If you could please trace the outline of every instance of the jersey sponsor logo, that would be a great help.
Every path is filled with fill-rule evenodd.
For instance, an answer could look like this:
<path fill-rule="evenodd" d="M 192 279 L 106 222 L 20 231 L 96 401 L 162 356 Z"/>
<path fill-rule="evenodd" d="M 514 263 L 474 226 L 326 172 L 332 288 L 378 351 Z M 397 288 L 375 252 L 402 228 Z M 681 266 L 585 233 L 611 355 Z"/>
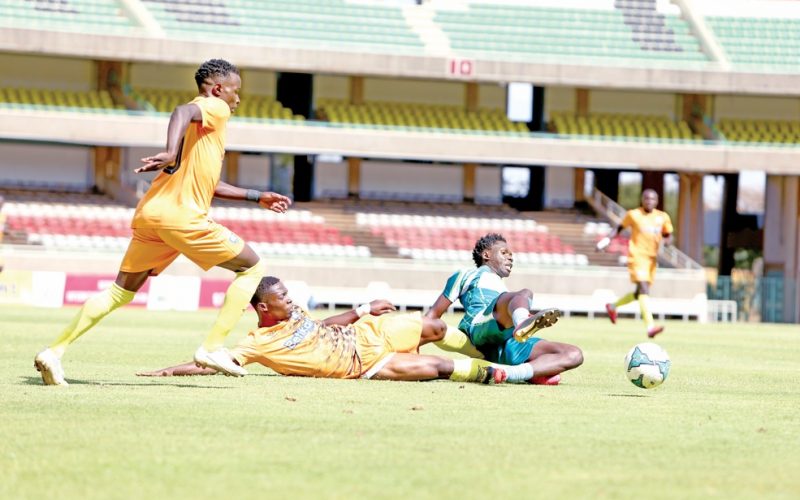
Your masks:
<path fill-rule="evenodd" d="M 239 242 L 239 239 L 237 235 L 231 232 L 228 237 L 229 242 L 235 244 Z"/>
<path fill-rule="evenodd" d="M 306 317 L 290 338 L 285 341 L 283 345 L 286 348 L 292 350 L 300 344 L 314 328 L 314 321 Z M 293 319 L 295 316 L 293 313 Z"/>

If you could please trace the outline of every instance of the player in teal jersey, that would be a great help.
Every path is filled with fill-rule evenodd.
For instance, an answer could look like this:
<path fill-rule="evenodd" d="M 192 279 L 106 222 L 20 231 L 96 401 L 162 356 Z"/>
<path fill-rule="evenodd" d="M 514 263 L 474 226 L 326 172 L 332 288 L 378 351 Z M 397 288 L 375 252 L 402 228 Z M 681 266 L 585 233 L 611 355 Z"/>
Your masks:
<path fill-rule="evenodd" d="M 502 235 L 491 233 L 479 238 L 473 250 L 473 257 L 477 268 L 457 272 L 448 279 L 443 291 L 426 315 L 432 318 L 440 318 L 457 299 L 461 302 L 466 312 L 458 327 L 489 361 L 511 365 L 527 365 L 530 376 L 526 373 L 524 378 L 535 383 L 557 384 L 560 379 L 559 373 L 580 366 L 584 360 L 580 348 L 569 344 L 548 341 L 535 336 L 541 329 L 549 327 L 556 323 L 560 314 L 559 309 L 545 309 L 534 314 L 530 310 L 533 294 L 529 289 L 509 291 L 502 280 L 510 275 L 513 264 L 513 254 Z"/>

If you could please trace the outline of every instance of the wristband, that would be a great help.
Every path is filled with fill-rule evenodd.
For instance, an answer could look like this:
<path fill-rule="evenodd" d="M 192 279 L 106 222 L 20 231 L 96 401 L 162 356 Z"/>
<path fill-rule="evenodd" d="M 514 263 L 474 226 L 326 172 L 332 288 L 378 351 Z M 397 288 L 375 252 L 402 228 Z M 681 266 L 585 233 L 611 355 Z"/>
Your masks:
<path fill-rule="evenodd" d="M 355 308 L 355 311 L 359 318 L 371 313 L 371 308 L 370 304 L 366 303 L 364 303 Z"/>
<path fill-rule="evenodd" d="M 253 201 L 257 202 L 260 200 L 261 192 L 257 190 L 252 189 L 248 189 L 246 192 L 246 200 L 249 201 Z"/>

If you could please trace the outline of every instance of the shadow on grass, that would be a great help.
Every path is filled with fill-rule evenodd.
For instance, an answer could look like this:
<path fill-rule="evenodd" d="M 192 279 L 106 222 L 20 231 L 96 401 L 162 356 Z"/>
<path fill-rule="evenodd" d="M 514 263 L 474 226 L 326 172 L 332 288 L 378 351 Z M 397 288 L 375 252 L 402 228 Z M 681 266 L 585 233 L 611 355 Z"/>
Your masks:
<path fill-rule="evenodd" d="M 619 397 L 640 398 L 644 398 L 649 397 L 648 395 L 640 394 L 609 394 L 610 397 Z"/>
<path fill-rule="evenodd" d="M 141 377 L 142 383 L 116 382 L 105 382 L 93 381 L 70 379 L 66 379 L 70 385 L 118 386 L 138 387 L 159 386 L 170 386 L 184 388 L 217 389 L 230 389 L 234 387 L 225 387 L 200 385 L 177 383 L 169 383 L 165 381 L 170 380 L 185 379 L 188 377 Z M 21 377 L 23 385 L 43 385 L 40 377 L 27 376 Z M 156 382 L 155 380 L 164 380 L 164 382 Z"/>

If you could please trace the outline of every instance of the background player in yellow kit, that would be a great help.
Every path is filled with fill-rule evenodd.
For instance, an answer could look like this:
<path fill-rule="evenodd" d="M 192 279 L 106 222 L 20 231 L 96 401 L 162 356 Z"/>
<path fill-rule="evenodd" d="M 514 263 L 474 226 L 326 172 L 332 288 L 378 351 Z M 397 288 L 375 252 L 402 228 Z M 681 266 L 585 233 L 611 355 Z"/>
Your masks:
<path fill-rule="evenodd" d="M 496 366 L 486 361 L 471 358 L 455 360 L 438 356 L 417 354 L 418 345 L 441 339 L 447 327 L 442 320 L 422 317 L 421 313 L 385 314 L 396 310 L 389 301 L 376 300 L 350 311 L 322 320 L 314 320 L 301 308 L 293 303 L 284 284 L 277 278 L 269 276 L 263 278 L 251 301 L 259 319 L 259 328 L 251 332 L 229 352 L 238 365 L 258 363 L 284 375 L 336 378 L 365 378 L 414 381 L 447 378 L 452 380 L 485 383 L 499 383 L 506 379 L 505 367 Z M 191 362 L 137 375 L 143 376 L 209 375 L 216 372 Z"/>
<path fill-rule="evenodd" d="M 89 298 L 72 321 L 51 346 L 37 354 L 34 364 L 46 385 L 67 385 L 60 360 L 68 346 L 112 311 L 130 302 L 149 276 L 159 275 L 181 253 L 205 270 L 218 266 L 235 272 L 236 276 L 228 289 L 217 319 L 205 341 L 197 350 L 194 357 L 196 363 L 235 376 L 245 375 L 246 371 L 233 362 L 222 347 L 224 340 L 243 313 L 264 272 L 264 266 L 257 254 L 234 233 L 209 219 L 208 212 L 213 197 L 257 202 L 262 207 L 282 214 L 292 202 L 283 195 L 239 188 L 220 181 L 222 161 L 225 153 L 226 126 L 229 118 L 238 106 L 241 81 L 238 68 L 225 60 L 213 59 L 203 63 L 196 72 L 195 77 L 199 95 L 190 102 L 175 108 L 169 122 L 165 151 L 142 159 L 143 165 L 134 172 L 161 171 L 137 206 L 132 222 L 133 235 L 114 284 L 110 288 Z"/>
<path fill-rule="evenodd" d="M 651 338 L 662 332 L 664 327 L 655 325 L 649 306 L 650 284 L 654 281 L 659 245 L 663 241 L 665 245 L 671 244 L 673 228 L 669 215 L 655 208 L 658 203 L 658 195 L 653 189 L 646 189 L 642 194 L 640 207 L 628 211 L 619 226 L 606 237 L 597 243 L 597 249 L 601 251 L 605 249 L 616 235 L 623 230 L 629 229 L 631 233 L 629 244 L 628 268 L 632 282 L 636 284 L 635 291 L 625 295 L 613 303 L 605 304 L 611 323 L 616 323 L 617 308 L 638 299 L 642 317 L 646 324 L 647 335 Z"/>

